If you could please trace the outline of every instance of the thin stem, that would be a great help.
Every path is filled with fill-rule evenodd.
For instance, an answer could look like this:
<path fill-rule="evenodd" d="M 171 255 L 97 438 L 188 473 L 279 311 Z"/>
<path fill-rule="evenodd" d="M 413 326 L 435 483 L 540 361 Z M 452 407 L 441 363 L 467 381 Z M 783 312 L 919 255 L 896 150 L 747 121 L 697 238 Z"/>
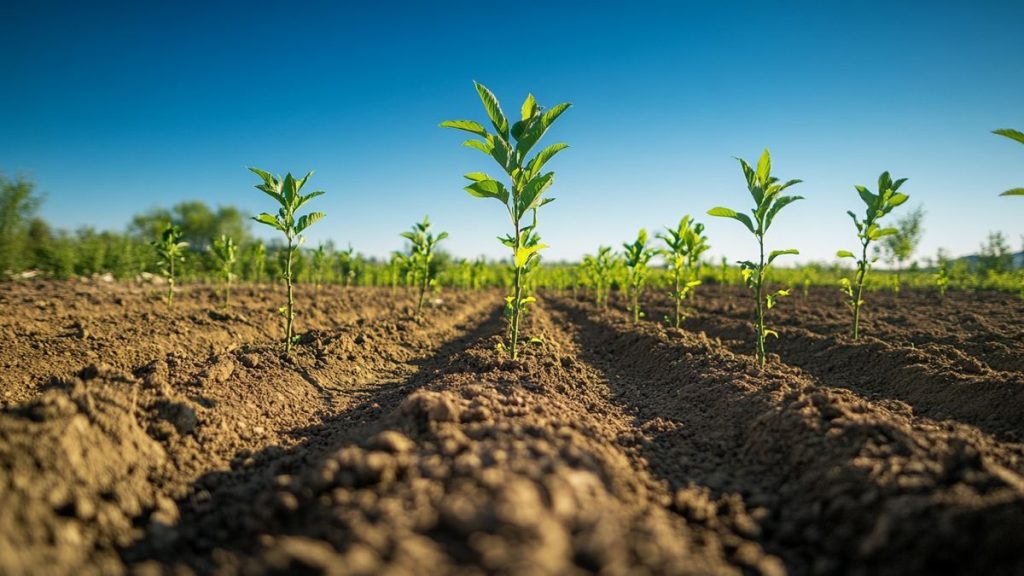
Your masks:
<path fill-rule="evenodd" d="M 174 279 L 174 262 L 175 258 L 173 255 L 170 259 L 169 266 L 169 282 L 167 302 L 168 302 L 168 306 L 172 306 L 173 302 L 173 293 L 175 284 Z"/>
<path fill-rule="evenodd" d="M 681 306 L 682 300 L 680 290 L 680 278 L 681 272 L 677 266 L 674 272 L 675 302 L 675 316 L 674 327 L 678 329 L 681 325 Z"/>
<path fill-rule="evenodd" d="M 759 266 L 757 271 L 756 290 L 756 301 L 757 319 L 756 323 L 757 337 L 757 359 L 762 370 L 766 363 L 765 344 L 764 305 L 762 295 L 765 275 L 763 235 L 758 235 L 760 251 L 760 257 Z"/>
<path fill-rule="evenodd" d="M 292 239 L 289 235 L 287 239 L 286 270 L 285 276 L 287 287 L 286 331 L 286 354 L 290 354 L 293 338 L 292 334 L 293 330 L 293 320 L 294 316 L 293 309 L 294 298 L 292 276 L 292 258 L 293 254 Z"/>
<path fill-rule="evenodd" d="M 865 281 L 868 263 L 867 258 L 867 250 L 870 239 L 866 239 L 863 243 L 862 258 L 859 264 L 857 290 L 853 305 L 854 318 L 853 319 L 853 329 L 852 336 L 855 341 L 859 336 L 859 320 L 863 289 Z"/>
<path fill-rule="evenodd" d="M 521 307 L 522 285 L 522 267 L 517 265 L 516 268 L 514 281 L 513 306 L 511 322 L 511 355 L 513 360 L 517 359 L 518 355 L 518 336 Z M 521 235 L 520 224 L 518 220 L 515 221 L 515 240 L 516 252 L 521 245 Z M 515 251 L 513 257 L 515 260 Z"/>
<path fill-rule="evenodd" d="M 429 266 L 429 262 L 426 262 L 423 268 L 422 277 L 419 288 L 419 295 L 415 315 L 418 316 L 421 311 L 428 282 Z"/>
<path fill-rule="evenodd" d="M 634 271 L 634 276 L 632 296 L 634 319 L 634 324 L 638 324 L 640 315 L 639 306 L 639 278 L 636 271 Z"/>

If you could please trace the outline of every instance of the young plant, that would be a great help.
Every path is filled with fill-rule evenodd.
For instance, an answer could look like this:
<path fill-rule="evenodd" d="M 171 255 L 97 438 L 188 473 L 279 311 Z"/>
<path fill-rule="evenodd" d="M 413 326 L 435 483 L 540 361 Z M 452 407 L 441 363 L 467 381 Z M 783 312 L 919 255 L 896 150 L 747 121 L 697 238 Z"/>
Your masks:
<path fill-rule="evenodd" d="M 343 285 L 347 288 L 351 286 L 357 274 L 358 262 L 358 256 L 354 253 L 354 249 L 350 244 L 347 249 L 338 251 L 338 272 Z"/>
<path fill-rule="evenodd" d="M 262 213 L 253 219 L 281 232 L 285 237 L 286 243 L 285 262 L 283 276 L 287 286 L 287 304 L 279 310 L 285 318 L 285 353 L 289 354 L 296 338 L 293 333 L 294 311 L 294 280 L 292 266 L 296 251 L 304 240 L 302 232 L 325 216 L 323 212 L 312 212 L 299 216 L 296 212 L 313 198 L 323 195 L 324 191 L 316 191 L 306 195 L 300 193 L 312 172 L 300 179 L 295 179 L 289 172 L 283 179 L 257 168 L 248 168 L 262 179 L 264 183 L 254 186 L 276 200 L 279 206 L 277 215 Z"/>
<path fill-rule="evenodd" d="M 640 296 L 647 279 L 647 265 L 656 253 L 654 249 L 648 246 L 648 234 L 645 228 L 641 228 L 635 241 L 623 244 L 625 263 L 628 269 L 628 280 L 631 288 L 632 308 L 634 324 L 638 324 L 642 314 L 639 303 Z"/>
<path fill-rule="evenodd" d="M 252 269 L 255 281 L 258 285 L 262 280 L 266 264 L 266 246 L 261 242 L 257 242 L 253 247 L 251 251 L 252 265 Z"/>
<path fill-rule="evenodd" d="M 719 270 L 719 278 L 720 286 L 731 286 L 732 284 L 729 274 L 728 258 L 726 256 L 722 256 L 720 261 Z"/>
<path fill-rule="evenodd" d="M 949 284 L 948 258 L 941 248 L 937 255 L 937 270 L 934 276 L 934 281 L 939 292 L 940 298 L 944 298 Z"/>
<path fill-rule="evenodd" d="M 230 305 L 230 289 L 232 281 L 235 278 L 234 269 L 237 258 L 237 246 L 232 238 L 226 235 L 222 235 L 214 240 L 211 245 L 211 251 L 218 265 L 218 270 L 224 281 L 224 304 L 226 308 Z"/>
<path fill-rule="evenodd" d="M 185 249 L 189 246 L 188 242 L 181 241 L 182 233 L 180 228 L 172 224 L 168 224 L 157 241 L 150 242 L 157 254 L 159 268 L 168 284 L 166 299 L 168 306 L 173 305 L 173 294 L 175 283 L 175 263 L 185 261 Z"/>
<path fill-rule="evenodd" d="M 1000 135 L 1024 144 L 1024 133 L 1013 129 L 998 129 L 993 131 L 994 134 Z M 1024 188 L 1015 188 L 1006 191 L 1001 194 L 1001 196 L 1024 196 Z"/>
<path fill-rule="evenodd" d="M 701 282 L 697 275 L 701 255 L 710 248 L 706 237 L 703 233 L 704 225 L 693 221 L 688 215 L 683 217 L 676 228 L 666 228 L 667 234 L 661 233 L 657 236 L 668 246 L 663 252 L 672 273 L 673 283 L 672 297 L 675 303 L 674 328 L 680 328 L 683 317 L 683 304 Z"/>
<path fill-rule="evenodd" d="M 313 251 L 311 271 L 313 276 L 314 292 L 318 293 L 323 280 L 324 273 L 327 267 L 327 263 L 329 256 L 328 252 L 323 243 L 318 245 L 317 249 Z"/>
<path fill-rule="evenodd" d="M 397 292 L 397 287 L 404 276 L 405 270 L 409 267 L 408 257 L 400 252 L 396 251 L 391 254 L 388 265 L 388 279 L 392 294 Z"/>
<path fill-rule="evenodd" d="M 600 246 L 596 255 L 586 255 L 581 264 L 581 275 L 586 286 L 593 289 L 596 307 L 607 309 L 612 274 L 616 266 L 618 256 L 613 252 L 611 247 Z"/>
<path fill-rule="evenodd" d="M 511 249 L 515 271 L 511 301 L 511 328 L 510 355 L 515 360 L 518 355 L 519 322 L 523 308 L 528 302 L 523 293 L 523 274 L 527 266 L 546 245 L 540 243 L 526 244 L 536 227 L 537 209 L 553 200 L 542 195 L 553 182 L 554 172 L 543 172 L 545 164 L 568 145 L 560 143 L 550 145 L 528 159 L 530 152 L 560 115 L 570 107 L 570 103 L 561 103 L 547 110 L 539 106 L 531 93 L 527 96 L 520 110 L 520 121 L 510 124 L 494 94 L 480 83 L 473 82 L 495 132 L 489 132 L 482 124 L 469 120 L 444 121 L 441 126 L 465 131 L 481 138 L 467 140 L 464 145 L 477 149 L 495 160 L 508 177 L 508 185 L 481 172 L 471 172 L 464 176 L 472 182 L 464 189 L 474 197 L 496 199 L 504 205 L 510 215 L 514 232 L 499 240 Z M 529 216 L 533 216 L 531 225 L 523 221 Z"/>
<path fill-rule="evenodd" d="M 765 256 L 764 238 L 778 212 L 787 205 L 804 197 L 798 196 L 784 196 L 780 194 L 786 189 L 802 181 L 794 179 L 780 184 L 778 178 L 771 176 L 771 160 L 769 151 L 765 149 L 754 170 L 744 159 L 738 159 L 745 177 L 748 189 L 755 203 L 752 213 L 753 218 L 728 208 L 716 207 L 708 211 L 709 215 L 734 219 L 743 224 L 756 238 L 759 248 L 759 261 L 739 261 L 745 282 L 754 292 L 756 304 L 755 328 L 757 340 L 756 349 L 756 358 L 762 369 L 766 363 L 765 340 L 768 335 L 779 336 L 776 332 L 767 328 L 764 321 L 766 309 L 772 309 L 780 297 L 789 295 L 787 289 L 765 294 L 768 269 L 774 260 L 781 255 L 800 253 L 795 249 L 774 250 Z"/>
<path fill-rule="evenodd" d="M 854 222 L 861 245 L 861 255 L 859 259 L 853 252 L 846 250 L 839 250 L 836 257 L 855 259 L 857 268 L 855 284 L 843 277 L 841 281 L 842 288 L 849 298 L 849 305 L 853 312 L 852 335 L 853 339 L 859 338 L 859 324 L 860 314 L 863 303 L 863 292 L 866 276 L 875 258 L 868 259 L 868 251 L 871 243 L 882 238 L 898 234 L 898 228 L 882 228 L 878 222 L 894 209 L 907 201 L 910 197 L 897 191 L 906 182 L 905 178 L 893 181 L 889 172 L 883 172 L 878 179 L 878 194 L 872 193 L 867 187 L 859 185 L 854 187 L 867 207 L 863 221 L 852 211 L 847 212 Z"/>
<path fill-rule="evenodd" d="M 421 311 L 427 290 L 435 280 L 431 265 L 435 252 L 435 245 L 449 236 L 447 232 L 441 232 L 436 236 L 429 230 L 431 225 L 426 215 L 422 222 L 414 224 L 411 231 L 402 233 L 401 236 L 409 240 L 411 244 L 409 258 L 414 271 L 418 290 L 418 297 L 415 313 L 417 317 Z"/>

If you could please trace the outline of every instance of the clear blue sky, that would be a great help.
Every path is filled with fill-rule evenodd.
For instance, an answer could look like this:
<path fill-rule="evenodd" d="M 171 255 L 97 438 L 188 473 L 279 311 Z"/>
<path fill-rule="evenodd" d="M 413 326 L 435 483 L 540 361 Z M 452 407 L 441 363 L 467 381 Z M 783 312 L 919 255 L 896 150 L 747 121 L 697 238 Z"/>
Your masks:
<path fill-rule="evenodd" d="M 749 256 L 753 242 L 738 223 L 702 215 L 713 205 L 743 208 L 751 202 L 733 155 L 754 160 L 765 146 L 771 147 L 777 176 L 805 180 L 795 190 L 808 198 L 784 211 L 768 238 L 772 248 L 799 247 L 805 259 L 827 259 L 856 240 L 845 210 L 860 207 L 853 184 L 873 184 L 882 169 L 910 179 L 904 190 L 927 209 L 922 253 L 931 255 L 939 245 L 959 254 L 975 251 L 988 230 L 1002 230 L 1019 246 L 1024 202 L 997 193 L 1024 184 L 1024 146 L 988 133 L 1003 126 L 1024 129 L 1024 2 L 520 2 L 406 2 L 351 1 L 321 3 L 144 1 L 59 4 L 43 0 L 6 2 L 0 8 L 0 171 L 32 177 L 47 198 L 41 214 L 60 227 L 122 228 L 133 213 L 190 198 L 257 211 L 270 208 L 246 165 L 278 172 L 316 170 L 310 184 L 329 193 L 317 201 L 329 217 L 311 230 L 310 243 L 329 238 L 379 256 L 402 245 L 398 234 L 425 213 L 452 235 L 447 247 L 459 256 L 505 255 L 495 236 L 507 230 L 506 215 L 495 202 L 473 199 L 461 190 L 463 172 L 493 168 L 479 152 L 461 147 L 461 134 L 437 127 L 444 118 L 485 118 L 470 81 L 483 81 L 514 111 L 529 90 L 546 106 L 567 100 L 574 104 L 548 136 L 572 145 L 549 165 L 558 173 L 540 223 L 550 258 L 575 258 L 599 244 L 621 244 L 643 226 L 654 229 L 694 213 L 707 223 L 714 255 Z"/>

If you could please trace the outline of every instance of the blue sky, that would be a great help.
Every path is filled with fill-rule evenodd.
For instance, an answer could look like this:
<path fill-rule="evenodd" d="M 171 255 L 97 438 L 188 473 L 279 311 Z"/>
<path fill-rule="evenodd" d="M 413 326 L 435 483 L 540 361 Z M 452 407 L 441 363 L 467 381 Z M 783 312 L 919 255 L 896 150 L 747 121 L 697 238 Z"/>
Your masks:
<path fill-rule="evenodd" d="M 0 40 L 0 172 L 29 175 L 47 197 L 41 215 L 60 227 L 122 228 L 135 212 L 188 199 L 236 205 L 253 213 L 270 208 L 246 165 L 281 173 L 316 170 L 310 184 L 328 193 L 317 201 L 329 217 L 309 231 L 311 244 L 328 238 L 377 256 L 402 246 L 398 233 L 426 214 L 451 236 L 446 246 L 458 256 L 505 255 L 495 237 L 510 228 L 497 202 L 474 199 L 461 190 L 463 172 L 493 168 L 482 154 L 460 146 L 461 135 L 436 126 L 446 118 L 486 119 L 470 81 L 485 82 L 512 111 L 530 90 L 543 105 L 573 102 L 547 138 L 572 145 L 549 165 L 558 174 L 540 224 L 550 258 L 575 258 L 601 244 L 620 245 L 642 227 L 661 228 L 690 213 L 706 222 L 714 255 L 749 256 L 753 241 L 738 223 L 702 215 L 714 205 L 744 208 L 751 202 L 733 155 L 755 160 L 765 146 L 771 149 L 777 176 L 805 180 L 794 190 L 808 198 L 787 208 L 768 236 L 772 248 L 800 248 L 800 260 L 825 259 L 856 242 L 846 209 L 861 209 L 853 184 L 872 185 L 883 169 L 910 180 L 902 189 L 927 210 L 921 253 L 931 256 L 940 245 L 957 254 L 975 251 L 989 230 L 1002 230 L 1018 246 L 1024 203 L 997 193 L 1024 184 L 1024 146 L 988 133 L 1003 126 L 1024 129 L 1024 2 L 517 2 L 507 10 L 492 2 L 326 2 L 318 5 L 278 2 L 156 2 L 93 3 L 11 2 L 0 8 L 5 31 Z"/>

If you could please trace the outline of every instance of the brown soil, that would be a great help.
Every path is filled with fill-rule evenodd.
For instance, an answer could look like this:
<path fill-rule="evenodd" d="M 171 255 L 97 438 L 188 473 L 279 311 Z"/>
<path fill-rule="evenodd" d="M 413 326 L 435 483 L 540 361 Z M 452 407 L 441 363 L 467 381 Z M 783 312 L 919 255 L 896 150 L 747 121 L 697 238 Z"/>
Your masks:
<path fill-rule="evenodd" d="M 188 288 L 169 310 L 151 288 L 74 283 L 0 285 L 0 395 L 7 405 L 0 410 L 0 574 L 377 574 L 505 573 L 510 574 L 972 573 L 1009 574 L 1024 572 L 1024 385 L 1021 366 L 1023 305 L 1004 295 L 950 296 L 936 318 L 922 295 L 902 294 L 890 313 L 871 311 L 862 341 L 845 337 L 846 310 L 829 293 L 785 302 L 777 315 L 781 340 L 770 343 L 775 362 L 762 374 L 752 363 L 744 292 L 703 290 L 684 331 L 650 322 L 633 327 L 627 314 L 549 295 L 526 318 L 529 343 L 520 362 L 504 361 L 495 350 L 503 325 L 500 294 L 447 292 L 418 319 L 411 319 L 409 295 L 369 289 L 300 294 L 300 343 L 289 359 L 280 354 L 279 291 L 243 287 L 226 311 L 212 290 Z M 663 297 L 647 301 L 651 319 L 668 311 Z"/>

